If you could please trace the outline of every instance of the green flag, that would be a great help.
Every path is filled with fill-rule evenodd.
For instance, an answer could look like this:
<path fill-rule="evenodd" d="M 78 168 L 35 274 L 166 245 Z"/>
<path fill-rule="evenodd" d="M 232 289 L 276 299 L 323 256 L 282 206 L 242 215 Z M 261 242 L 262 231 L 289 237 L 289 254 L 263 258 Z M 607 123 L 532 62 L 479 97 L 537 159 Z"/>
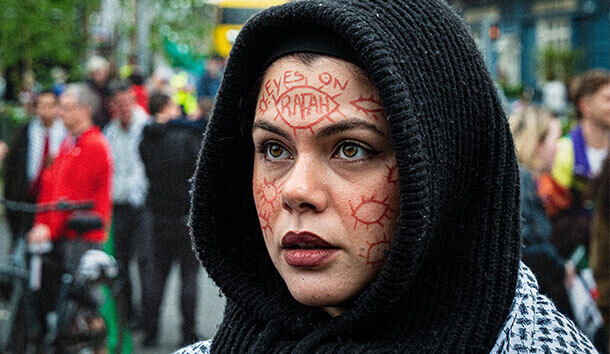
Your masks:
<path fill-rule="evenodd" d="M 119 318 L 115 300 L 110 289 L 106 286 L 103 287 L 104 301 L 100 308 L 100 312 L 105 321 L 108 333 L 107 342 L 109 353 L 118 353 L 119 343 L 120 338 L 122 337 L 122 343 L 120 347 L 120 354 L 129 354 L 133 352 L 133 341 L 128 327 L 120 328 L 119 322 Z M 110 255 L 114 256 L 114 251 L 113 230 L 111 226 L 108 240 L 104 246 L 104 251 Z"/>

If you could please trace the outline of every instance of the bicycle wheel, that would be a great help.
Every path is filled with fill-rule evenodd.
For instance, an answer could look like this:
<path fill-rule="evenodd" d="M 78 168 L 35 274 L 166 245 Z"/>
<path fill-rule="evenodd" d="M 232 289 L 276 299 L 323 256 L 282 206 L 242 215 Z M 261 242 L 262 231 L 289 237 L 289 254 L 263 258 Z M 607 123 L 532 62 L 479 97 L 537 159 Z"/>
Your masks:
<path fill-rule="evenodd" d="M 15 297 L 21 294 L 15 294 L 15 290 L 8 284 L 4 283 L 0 287 L 0 352 L 7 353 L 26 353 L 30 335 L 23 303 L 23 296 L 19 296 L 21 299 L 15 299 Z"/>

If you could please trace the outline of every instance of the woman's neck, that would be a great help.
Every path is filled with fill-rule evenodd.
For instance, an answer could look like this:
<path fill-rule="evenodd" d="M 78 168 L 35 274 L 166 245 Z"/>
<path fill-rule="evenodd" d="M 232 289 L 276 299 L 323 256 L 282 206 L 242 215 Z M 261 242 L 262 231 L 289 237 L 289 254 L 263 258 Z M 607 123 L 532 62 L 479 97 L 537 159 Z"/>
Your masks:
<path fill-rule="evenodd" d="M 323 310 L 328 313 L 331 317 L 336 317 L 344 313 L 346 309 L 343 307 L 323 307 Z"/>

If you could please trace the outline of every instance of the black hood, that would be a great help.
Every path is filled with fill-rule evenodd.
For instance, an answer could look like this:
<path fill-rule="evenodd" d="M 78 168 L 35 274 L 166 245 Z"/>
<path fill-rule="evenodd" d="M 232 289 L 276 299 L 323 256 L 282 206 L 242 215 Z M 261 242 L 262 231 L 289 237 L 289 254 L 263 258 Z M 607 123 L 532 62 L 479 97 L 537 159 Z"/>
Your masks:
<path fill-rule="evenodd" d="M 195 173 L 190 223 L 197 251 L 206 270 L 227 297 L 226 315 L 213 343 L 213 350 L 224 352 L 324 351 L 485 352 L 491 349 L 505 321 L 514 295 L 519 263 L 519 211 L 518 169 L 508 125 L 490 76 L 464 22 L 441 0 L 391 0 L 379 1 L 298 1 L 264 11 L 249 21 L 238 36 L 227 65 Z M 400 216 L 386 262 L 376 280 L 354 300 L 352 307 L 339 317 L 331 318 L 320 309 L 303 306 L 293 299 L 266 252 L 252 196 L 253 147 L 249 131 L 242 132 L 243 119 L 253 119 L 255 107 L 251 99 L 276 34 L 286 31 L 302 31 L 308 28 L 323 29 L 342 37 L 355 53 L 379 91 L 388 120 L 399 171 Z"/>

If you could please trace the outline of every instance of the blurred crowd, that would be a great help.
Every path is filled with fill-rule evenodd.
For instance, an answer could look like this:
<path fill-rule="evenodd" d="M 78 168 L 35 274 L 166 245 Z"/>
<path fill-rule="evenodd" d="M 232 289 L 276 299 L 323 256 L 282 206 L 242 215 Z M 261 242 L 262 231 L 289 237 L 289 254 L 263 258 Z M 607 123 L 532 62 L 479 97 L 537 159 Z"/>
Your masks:
<path fill-rule="evenodd" d="M 167 67 L 159 67 L 147 78 L 132 66 L 115 75 L 110 61 L 96 55 L 87 62 L 88 79 L 82 82 L 69 83 L 60 69 L 54 73 L 55 84 L 45 90 L 33 81 L 19 94 L 19 100 L 31 119 L 14 133 L 11 142 L 0 142 L 0 157 L 4 172 L 4 195 L 6 199 L 31 203 L 53 202 L 61 199 L 94 201 L 93 213 L 102 220 L 105 229 L 85 233 L 83 253 L 88 249 L 104 249 L 116 258 L 123 287 L 122 295 L 128 299 L 127 316 L 132 329 L 144 331 L 143 346 L 153 347 L 158 344 L 160 310 L 166 281 L 172 264 L 179 263 L 181 282 L 182 345 L 193 343 L 197 338 L 195 317 L 198 291 L 197 277 L 200 266 L 192 249 L 187 225 L 189 208 L 189 179 L 193 174 L 199 148 L 224 67 L 224 59 L 219 57 L 208 58 L 204 75 L 196 79 L 184 72 L 178 73 Z M 31 244 L 51 244 L 56 262 L 65 261 L 61 251 L 63 240 L 75 236 L 66 226 L 67 212 L 48 212 L 31 215 L 14 211 L 7 211 L 9 226 L 14 238 L 23 236 Z M 37 295 L 42 322 L 53 306 L 58 286 L 43 284 Z M 135 279 L 140 279 L 141 296 L 137 298 L 132 290 Z M 52 284 L 52 271 L 43 268 L 43 279 Z M 139 274 L 134 280 L 130 277 L 130 264 L 135 264 Z"/>
<path fill-rule="evenodd" d="M 520 168 L 522 222 L 523 260 L 533 271 L 537 278 L 541 291 L 552 299 L 559 310 L 572 319 L 595 343 L 600 352 L 608 352 L 609 289 L 610 253 L 609 205 L 610 173 L 609 151 L 610 147 L 610 72 L 603 70 L 590 70 L 573 79 L 567 87 L 559 81 L 551 80 L 544 87 L 543 103 L 535 106 L 525 98 L 512 105 L 509 120 Z"/>

